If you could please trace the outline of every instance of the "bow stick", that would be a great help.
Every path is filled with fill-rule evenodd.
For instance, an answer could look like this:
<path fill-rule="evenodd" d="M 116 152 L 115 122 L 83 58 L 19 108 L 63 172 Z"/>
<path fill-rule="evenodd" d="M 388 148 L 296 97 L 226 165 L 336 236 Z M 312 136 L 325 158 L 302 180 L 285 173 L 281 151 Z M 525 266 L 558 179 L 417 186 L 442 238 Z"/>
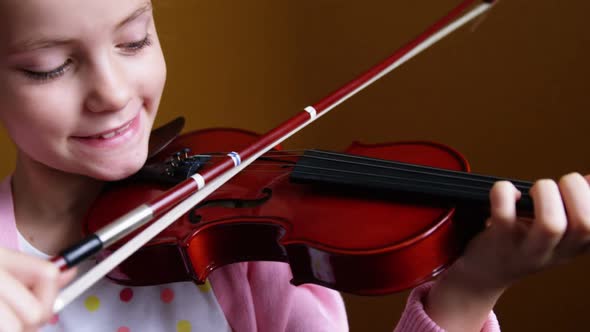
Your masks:
<path fill-rule="evenodd" d="M 147 227 L 113 253 L 67 287 L 59 294 L 54 304 L 53 312 L 57 313 L 77 297 L 103 277 L 110 271 L 189 210 L 259 157 L 352 96 L 468 22 L 490 9 L 495 0 L 487 0 L 460 16 L 478 0 L 465 0 L 413 40 L 405 45 L 383 61 L 312 106 L 308 107 L 259 138 L 256 142 L 241 151 L 228 153 L 227 157 L 212 167 L 194 175 L 170 189 L 154 200 L 139 206 L 73 246 L 68 248 L 51 260 L 62 270 L 74 266 L 83 260 L 106 248 L 155 218 L 160 218 Z"/>

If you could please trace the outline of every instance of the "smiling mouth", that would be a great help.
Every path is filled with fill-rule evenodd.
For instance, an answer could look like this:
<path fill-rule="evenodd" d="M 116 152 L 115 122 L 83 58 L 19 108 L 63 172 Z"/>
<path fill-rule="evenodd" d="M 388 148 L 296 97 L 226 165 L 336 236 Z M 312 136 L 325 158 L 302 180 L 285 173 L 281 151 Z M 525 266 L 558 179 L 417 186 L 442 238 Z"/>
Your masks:
<path fill-rule="evenodd" d="M 98 134 L 90 136 L 72 136 L 77 139 L 89 140 L 93 139 L 102 140 L 106 140 L 119 136 L 123 134 L 128 130 L 129 130 L 133 123 L 136 119 L 134 118 L 121 126 L 115 129 Z"/>
<path fill-rule="evenodd" d="M 83 138 L 94 139 L 109 139 L 119 135 L 124 132 L 130 127 L 133 120 L 131 120 L 122 126 L 114 130 L 104 133 L 92 136 L 85 137 Z"/>

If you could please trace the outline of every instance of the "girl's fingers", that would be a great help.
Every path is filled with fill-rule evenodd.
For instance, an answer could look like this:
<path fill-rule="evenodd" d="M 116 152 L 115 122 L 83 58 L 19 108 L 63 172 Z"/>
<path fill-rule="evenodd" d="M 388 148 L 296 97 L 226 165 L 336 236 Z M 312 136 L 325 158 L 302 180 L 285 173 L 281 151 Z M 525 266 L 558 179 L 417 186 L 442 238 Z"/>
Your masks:
<path fill-rule="evenodd" d="M 32 290 L 35 294 L 39 300 L 43 309 L 42 315 L 42 319 L 45 320 L 49 319 L 53 314 L 52 308 L 56 298 L 58 291 L 68 283 L 75 277 L 76 273 L 76 269 L 70 269 L 66 271 L 61 273 L 58 272 L 58 277 L 54 280 L 50 279 L 46 280 L 42 280 L 33 286 Z M 51 279 L 54 276 L 50 276 Z"/>
<path fill-rule="evenodd" d="M 62 288 L 72 281 L 77 274 L 77 268 L 73 267 L 61 273 L 58 279 L 58 288 Z"/>
<path fill-rule="evenodd" d="M 71 280 L 75 274 L 75 270 L 60 273 L 59 269 L 51 263 L 43 260 L 20 253 L 4 250 L 0 250 L 0 270 L 10 275 L 21 284 L 21 287 L 30 289 L 30 293 L 38 302 L 39 313 L 32 309 L 28 310 L 25 320 L 28 325 L 32 321 L 45 321 L 51 317 L 53 304 L 59 288 Z M 0 291 L 5 292 L 1 288 Z"/>
<path fill-rule="evenodd" d="M 540 264 L 544 264 L 550 260 L 556 247 L 562 238 L 567 228 L 567 219 L 565 210 L 557 184 L 551 180 L 537 180 L 530 190 L 530 194 L 534 202 L 534 209 L 535 219 L 523 243 L 523 249 L 530 259 Z"/>
<path fill-rule="evenodd" d="M 490 219 L 491 225 L 494 225 L 511 228 L 513 227 L 517 219 L 515 202 L 520 198 L 521 194 L 512 183 L 505 181 L 498 181 L 493 186 L 490 192 Z"/>
<path fill-rule="evenodd" d="M 565 236 L 558 248 L 559 254 L 565 258 L 579 253 L 586 245 L 590 239 L 590 186 L 585 178 L 578 173 L 572 173 L 562 177 L 559 182 L 559 187 L 567 213 L 568 221 L 567 231 Z"/>
<path fill-rule="evenodd" d="M 0 301 L 0 332 L 18 332 L 23 331 L 23 325 L 21 321 L 17 317 L 13 310 L 6 304 Z"/>
<path fill-rule="evenodd" d="M 32 286 L 36 284 L 41 280 L 45 281 L 49 281 L 56 284 L 60 273 L 58 268 L 51 263 L 32 256 L 4 249 L 0 249 L 0 270 L 4 270 L 13 275 L 23 283 L 28 286 Z"/>
<path fill-rule="evenodd" d="M 44 310 L 39 300 L 33 295 L 29 289 L 25 287 L 22 283 L 13 276 L 4 271 L 0 271 L 0 302 L 10 307 L 13 313 L 27 326 L 36 326 L 41 324 L 45 315 Z"/>

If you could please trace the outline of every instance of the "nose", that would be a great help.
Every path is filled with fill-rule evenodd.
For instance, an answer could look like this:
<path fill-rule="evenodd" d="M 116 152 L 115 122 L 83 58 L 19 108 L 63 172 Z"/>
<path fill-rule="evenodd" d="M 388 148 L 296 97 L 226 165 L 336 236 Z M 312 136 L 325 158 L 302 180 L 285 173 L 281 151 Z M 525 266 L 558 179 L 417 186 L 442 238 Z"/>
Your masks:
<path fill-rule="evenodd" d="M 111 59 L 105 58 L 89 67 L 90 76 L 88 75 L 86 83 L 88 87 L 85 103 L 85 107 L 92 112 L 109 112 L 121 110 L 129 103 L 131 96 L 131 89 L 128 77 L 125 72 L 124 68 Z"/>

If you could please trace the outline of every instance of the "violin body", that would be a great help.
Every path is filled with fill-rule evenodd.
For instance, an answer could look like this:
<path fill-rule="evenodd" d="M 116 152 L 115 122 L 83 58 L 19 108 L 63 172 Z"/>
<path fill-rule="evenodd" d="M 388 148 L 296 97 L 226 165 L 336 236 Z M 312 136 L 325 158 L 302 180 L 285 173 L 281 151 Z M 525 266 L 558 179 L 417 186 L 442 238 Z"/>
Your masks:
<path fill-rule="evenodd" d="M 229 181 L 111 272 L 107 277 L 119 283 L 129 285 L 149 285 L 191 280 L 202 284 L 213 270 L 232 263 L 250 261 L 278 261 L 290 264 L 294 284 L 313 283 L 349 293 L 364 295 L 386 294 L 414 287 L 442 271 L 459 254 L 474 228 L 462 226 L 456 208 L 415 202 L 385 191 L 354 186 L 293 182 L 290 175 L 299 158 L 276 149 L 269 158 L 261 158 Z M 354 143 L 346 150 L 347 154 L 399 161 L 467 172 L 470 168 L 464 158 L 454 150 L 438 144 L 419 142 L 368 145 Z M 141 181 L 115 183 L 107 187 L 89 212 L 85 228 L 88 233 L 94 232 L 134 207 L 159 195 L 171 185 L 146 179 Z M 247 131 L 232 129 L 209 129 L 181 135 L 150 161 L 161 164 L 177 151 L 189 148 L 192 154 L 208 154 L 214 151 L 228 151 L 247 145 L 258 136 Z M 99 259 L 117 249 L 116 245 L 100 253 Z"/>

